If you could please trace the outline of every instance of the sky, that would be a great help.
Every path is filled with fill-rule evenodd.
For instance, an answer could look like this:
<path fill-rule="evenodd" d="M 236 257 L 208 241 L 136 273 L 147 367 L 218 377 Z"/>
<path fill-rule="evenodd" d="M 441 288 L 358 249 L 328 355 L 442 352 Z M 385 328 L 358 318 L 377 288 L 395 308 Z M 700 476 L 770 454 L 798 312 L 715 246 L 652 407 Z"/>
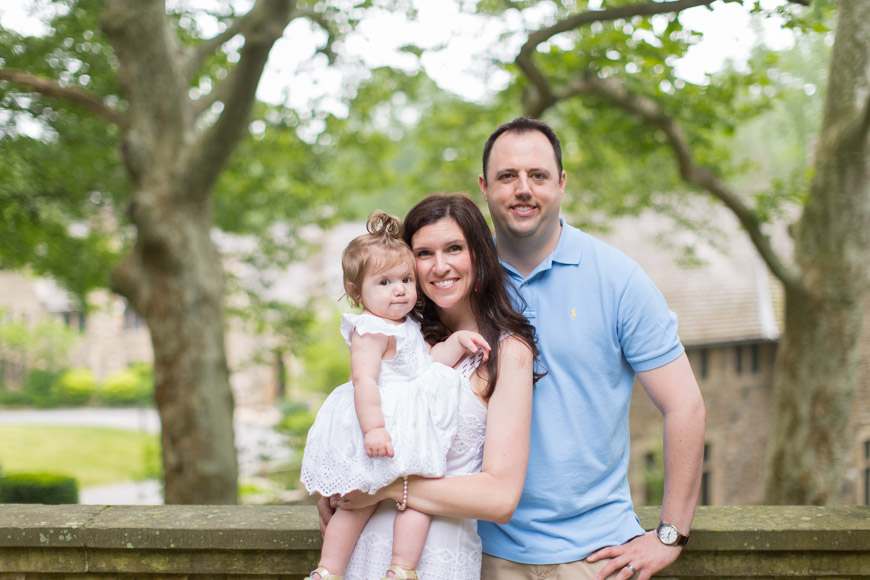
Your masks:
<path fill-rule="evenodd" d="M 363 55 L 369 66 L 389 65 L 411 69 L 417 66 L 417 59 L 398 50 L 401 46 L 412 43 L 427 49 L 420 61 L 427 73 L 442 88 L 471 100 L 483 100 L 491 91 L 503 88 L 507 82 L 505 72 L 487 66 L 493 45 L 503 47 L 497 57 L 512 61 L 524 39 L 522 31 L 546 21 L 547 9 L 537 11 L 522 21 L 516 12 L 497 19 L 460 12 L 456 0 L 413 0 L 420 15 L 416 22 L 407 22 L 400 14 L 385 12 L 366 22 L 344 42 L 349 53 Z M 258 89 L 258 98 L 271 103 L 284 102 L 295 108 L 306 106 L 318 98 L 322 107 L 331 108 L 329 100 L 343 89 L 347 78 L 336 69 L 323 66 L 322 55 L 314 56 L 314 48 L 323 42 L 324 34 L 306 21 L 292 22 L 274 48 Z M 715 2 L 712 10 L 702 7 L 687 10 L 680 17 L 683 25 L 704 32 L 704 40 L 689 49 L 688 55 L 677 65 L 677 73 L 690 82 L 702 83 L 704 75 L 721 69 L 727 60 L 743 64 L 756 40 L 756 32 L 745 9 L 740 4 Z M 28 34 L 38 34 L 44 28 L 40 21 L 28 14 L 41 0 L 5 0 L 0 7 L 0 25 Z M 774 22 L 767 21 L 763 26 L 765 42 L 776 49 L 790 46 L 791 36 Z M 171 0 L 169 1 L 215 5 L 223 0 Z M 765 7 L 780 5 L 786 0 L 762 0 Z M 513 32 L 507 41 L 500 41 L 499 35 L 505 30 Z M 306 83 L 290 83 L 298 75 L 304 75 Z M 250 0 L 234 0 L 242 7 L 250 4 Z M 590 7 L 595 8 L 599 0 L 591 0 Z M 342 107 L 335 98 L 332 106 Z"/>

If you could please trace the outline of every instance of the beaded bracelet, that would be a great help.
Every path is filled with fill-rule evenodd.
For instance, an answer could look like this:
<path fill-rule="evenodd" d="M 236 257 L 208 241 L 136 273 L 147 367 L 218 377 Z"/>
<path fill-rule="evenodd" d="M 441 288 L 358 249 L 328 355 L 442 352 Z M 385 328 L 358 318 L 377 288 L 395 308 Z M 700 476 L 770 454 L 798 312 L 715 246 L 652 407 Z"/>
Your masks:
<path fill-rule="evenodd" d="M 407 508 L 408 492 L 408 478 L 406 475 L 403 479 L 403 498 L 401 503 L 397 503 L 396 507 L 398 511 L 403 511 Z"/>

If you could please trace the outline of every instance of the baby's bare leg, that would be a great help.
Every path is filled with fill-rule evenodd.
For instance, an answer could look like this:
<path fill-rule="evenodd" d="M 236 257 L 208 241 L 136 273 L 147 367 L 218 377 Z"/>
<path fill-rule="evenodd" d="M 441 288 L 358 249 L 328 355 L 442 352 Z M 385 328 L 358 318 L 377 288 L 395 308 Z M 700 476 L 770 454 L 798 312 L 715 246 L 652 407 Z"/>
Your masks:
<path fill-rule="evenodd" d="M 409 508 L 396 514 L 394 525 L 392 563 L 406 569 L 417 569 L 428 533 L 431 520 L 430 515 Z"/>
<path fill-rule="evenodd" d="M 343 576 L 345 567 L 364 526 L 375 510 L 377 504 L 365 508 L 350 510 L 338 509 L 328 523 L 324 537 L 319 566 L 328 570 L 331 575 Z"/>

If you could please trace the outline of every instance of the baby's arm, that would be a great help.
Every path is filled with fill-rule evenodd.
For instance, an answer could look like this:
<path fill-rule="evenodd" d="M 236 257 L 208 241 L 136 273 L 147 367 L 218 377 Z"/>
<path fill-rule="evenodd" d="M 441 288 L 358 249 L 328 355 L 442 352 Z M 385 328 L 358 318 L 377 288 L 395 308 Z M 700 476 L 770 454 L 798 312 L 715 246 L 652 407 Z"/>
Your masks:
<path fill-rule="evenodd" d="M 381 363 L 389 344 L 389 339 L 386 335 L 369 333 L 360 335 L 354 331 L 351 341 L 351 370 L 356 411 L 361 428 L 364 434 L 366 452 L 369 457 L 392 457 L 394 453 L 390 436 L 385 427 L 385 421 L 381 407 L 381 402 L 378 384 Z"/>
<path fill-rule="evenodd" d="M 434 360 L 451 367 L 457 363 L 467 352 L 476 353 L 481 348 L 484 353 L 484 360 L 487 360 L 491 347 L 481 334 L 472 331 L 463 330 L 452 333 L 445 341 L 433 345 L 430 352 Z"/>

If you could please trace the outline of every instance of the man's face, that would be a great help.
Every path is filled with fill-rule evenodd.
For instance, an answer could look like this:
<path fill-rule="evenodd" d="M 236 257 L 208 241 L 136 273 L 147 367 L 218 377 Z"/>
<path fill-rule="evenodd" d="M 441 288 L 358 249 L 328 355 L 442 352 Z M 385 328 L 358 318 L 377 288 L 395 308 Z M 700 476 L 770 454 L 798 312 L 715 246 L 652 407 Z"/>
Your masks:
<path fill-rule="evenodd" d="M 542 243 L 555 242 L 558 238 L 560 201 L 564 191 L 566 173 L 558 171 L 554 151 L 547 137 L 538 131 L 520 134 L 511 132 L 502 134 L 494 142 L 488 162 L 486 180 L 480 175 L 479 183 L 484 199 L 488 204 L 498 237 L 508 237 L 518 241 L 523 238 L 536 240 Z"/>

